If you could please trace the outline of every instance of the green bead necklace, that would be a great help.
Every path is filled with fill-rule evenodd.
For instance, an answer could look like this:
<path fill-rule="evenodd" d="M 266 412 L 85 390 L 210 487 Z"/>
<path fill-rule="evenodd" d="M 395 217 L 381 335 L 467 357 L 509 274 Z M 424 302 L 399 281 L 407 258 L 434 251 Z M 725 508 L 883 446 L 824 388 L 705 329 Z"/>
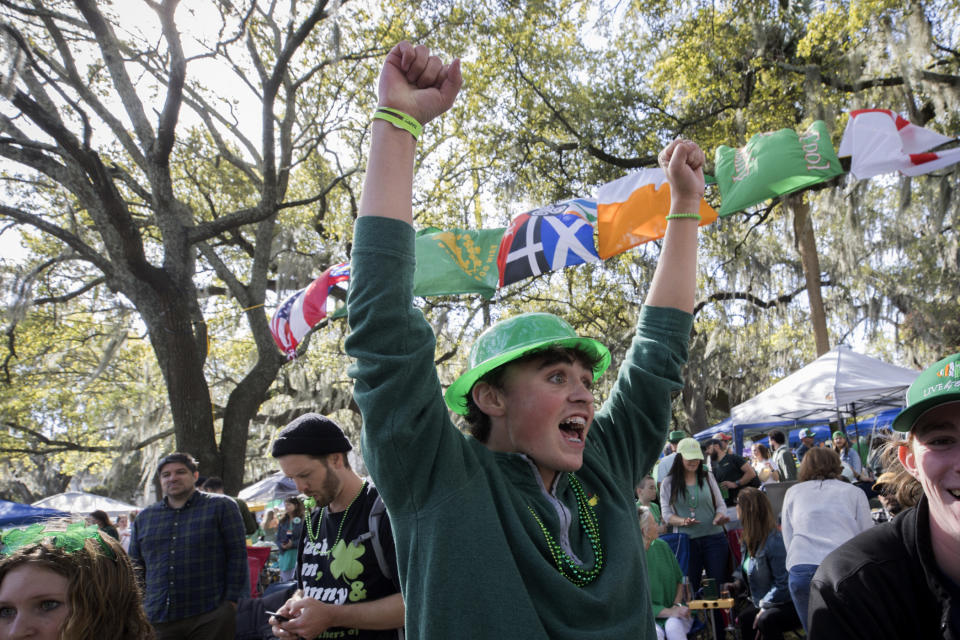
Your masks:
<path fill-rule="evenodd" d="M 686 497 L 686 501 L 691 513 L 691 517 L 693 517 L 699 504 L 700 494 L 700 487 L 699 483 L 695 483 L 692 492 L 687 486 Z"/>
<path fill-rule="evenodd" d="M 528 505 L 528 509 L 540 527 L 555 565 L 562 575 L 579 587 L 583 587 L 594 581 L 600 574 L 604 566 L 604 554 L 602 545 L 600 541 L 599 526 L 594 510 L 589 504 L 583 488 L 576 476 L 570 473 L 570 485 L 576 498 L 579 520 L 585 530 L 593 551 L 595 561 L 593 569 L 587 569 L 577 564 L 573 560 L 554 539 L 532 507 Z"/>
<path fill-rule="evenodd" d="M 319 538 L 326 507 L 322 508 L 315 532 L 313 528 L 310 513 L 316 505 L 315 499 L 308 497 L 305 501 L 305 521 L 308 537 L 311 543 L 316 543 L 317 539 Z M 358 492 L 345 510 L 339 526 L 335 540 L 328 547 L 327 552 L 317 552 L 317 555 L 326 556 L 330 553 L 340 540 L 343 528 L 351 508 L 358 498 L 362 495 L 367 484 L 367 480 L 363 480 L 360 490 Z"/>

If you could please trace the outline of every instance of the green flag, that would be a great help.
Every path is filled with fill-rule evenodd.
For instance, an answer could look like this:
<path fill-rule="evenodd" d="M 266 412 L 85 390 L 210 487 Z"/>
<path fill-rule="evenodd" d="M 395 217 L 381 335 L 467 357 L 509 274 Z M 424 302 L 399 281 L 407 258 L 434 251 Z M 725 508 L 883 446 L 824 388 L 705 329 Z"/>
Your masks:
<path fill-rule="evenodd" d="M 825 123 L 817 120 L 801 135 L 791 129 L 782 129 L 775 132 L 756 134 L 741 150 L 721 145 L 715 152 L 715 173 L 721 196 L 721 205 L 717 214 L 723 217 L 769 199 L 794 192 L 825 181 L 843 173 L 830 139 Z"/>
<path fill-rule="evenodd" d="M 497 256 L 505 228 L 474 230 L 428 228 L 418 232 L 415 249 L 417 262 L 414 280 L 414 294 L 420 296 L 453 295 L 467 293 L 478 293 L 489 299 L 495 292 L 499 279 Z"/>

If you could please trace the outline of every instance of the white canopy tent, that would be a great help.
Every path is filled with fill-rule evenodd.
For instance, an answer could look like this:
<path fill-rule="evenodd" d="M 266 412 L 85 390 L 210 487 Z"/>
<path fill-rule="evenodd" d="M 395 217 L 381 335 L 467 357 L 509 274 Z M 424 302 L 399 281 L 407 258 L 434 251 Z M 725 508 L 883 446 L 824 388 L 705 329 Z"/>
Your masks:
<path fill-rule="evenodd" d="M 270 501 L 298 495 L 299 493 L 292 479 L 286 477 L 282 471 L 279 471 L 239 491 L 238 497 L 244 501 L 253 503 Z"/>
<path fill-rule="evenodd" d="M 872 357 L 857 353 L 844 346 L 838 346 L 749 400 L 731 409 L 731 417 L 734 425 L 767 422 L 773 419 L 788 420 L 831 420 L 841 418 L 843 414 L 855 416 L 868 414 L 903 405 L 906 390 L 920 372 L 887 363 Z"/>
<path fill-rule="evenodd" d="M 93 511 L 100 510 L 104 511 L 110 515 L 115 516 L 128 513 L 140 509 L 137 506 L 103 496 L 77 491 L 69 491 L 44 498 L 32 504 L 32 506 L 58 510 L 75 514 L 82 514 L 87 515 Z"/>
<path fill-rule="evenodd" d="M 855 352 L 845 346 L 837 346 L 797 371 L 789 375 L 754 397 L 732 408 L 731 419 L 739 451 L 743 444 L 741 435 L 753 425 L 767 425 L 774 421 L 794 421 L 798 423 L 823 422 L 868 415 L 904 405 L 906 390 L 920 372 L 887 363 L 881 360 Z"/>

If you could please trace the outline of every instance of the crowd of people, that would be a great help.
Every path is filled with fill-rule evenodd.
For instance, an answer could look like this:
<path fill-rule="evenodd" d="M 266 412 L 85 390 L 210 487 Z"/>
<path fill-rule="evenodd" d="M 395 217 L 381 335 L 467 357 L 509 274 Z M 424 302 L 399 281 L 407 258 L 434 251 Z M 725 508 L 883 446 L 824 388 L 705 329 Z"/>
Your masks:
<path fill-rule="evenodd" d="M 609 349 L 550 313 L 525 313 L 493 323 L 472 346 L 467 370 L 443 392 L 434 367 L 434 332 L 413 302 L 414 248 L 412 189 L 417 139 L 425 125 L 451 108 L 463 84 L 458 60 L 446 64 L 424 47 L 402 42 L 390 50 L 381 73 L 366 176 L 354 233 L 346 351 L 353 358 L 354 398 L 363 418 L 362 454 L 373 480 L 357 475 L 347 455 L 354 447 L 333 419 L 308 412 L 277 432 L 271 454 L 302 495 L 260 522 L 261 531 L 271 530 L 293 586 L 275 602 L 257 598 L 268 633 L 277 638 L 426 638 L 625 639 L 684 638 L 695 623 L 689 603 L 729 594 L 737 602 L 730 619 L 746 637 L 770 639 L 801 626 L 812 639 L 960 638 L 960 353 L 938 362 L 917 377 L 893 426 L 903 437 L 892 440 L 878 491 L 899 514 L 875 527 L 863 487 L 870 475 L 841 428 L 833 436 L 833 448 L 817 447 L 806 432 L 795 456 L 783 431 L 772 431 L 750 461 L 733 451 L 728 436 L 701 443 L 677 430 L 668 433 L 672 397 L 682 386 L 694 305 L 698 213 L 704 190 L 704 154 L 693 141 L 675 139 L 658 156 L 672 194 L 661 256 L 607 401 L 595 406 L 592 385 L 612 361 Z M 239 611 L 251 598 L 244 505 L 200 481 L 197 461 L 178 451 L 159 459 L 155 470 L 164 496 L 130 522 L 127 552 L 110 518 L 94 517 L 96 524 L 55 522 L 8 530 L 0 538 L 0 638 L 73 639 L 84 638 L 234 639 Z M 767 494 L 789 482 L 779 514 Z M 449 412 L 463 416 L 469 434 L 458 429 Z M 668 538 L 688 549 L 683 559 L 664 540 Z M 665 439 L 671 451 L 652 472 Z"/>

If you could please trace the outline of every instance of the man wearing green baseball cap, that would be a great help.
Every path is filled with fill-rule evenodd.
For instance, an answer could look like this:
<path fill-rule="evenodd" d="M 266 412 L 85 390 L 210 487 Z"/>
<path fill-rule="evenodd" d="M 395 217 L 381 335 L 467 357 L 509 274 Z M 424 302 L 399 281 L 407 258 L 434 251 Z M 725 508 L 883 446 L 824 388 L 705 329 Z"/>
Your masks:
<path fill-rule="evenodd" d="M 893 420 L 893 428 L 906 436 L 896 444 L 899 467 L 883 475 L 898 497 L 913 492 L 910 483 L 923 489 L 918 506 L 902 511 L 892 520 L 863 533 L 840 546 L 823 561 L 811 583 L 809 629 L 811 638 L 877 639 L 916 638 L 960 639 L 960 353 L 944 358 L 921 373 L 907 391 L 907 407 Z"/>
<path fill-rule="evenodd" d="M 356 359 L 354 396 L 364 418 L 362 454 L 392 518 L 409 637 L 563 639 L 595 637 L 653 640 L 655 635 L 633 490 L 652 466 L 671 420 L 671 395 L 680 389 L 692 322 L 696 269 L 697 220 L 703 192 L 703 153 L 693 142 L 677 140 L 659 156 L 670 186 L 671 208 L 659 262 L 637 322 L 637 331 L 605 404 L 595 408 L 592 384 L 610 363 L 608 349 L 594 339 L 581 337 L 563 320 L 543 313 L 518 315 L 493 325 L 475 341 L 466 371 L 449 387 L 444 401 L 435 367 L 435 338 L 412 296 L 415 265 L 411 188 L 416 142 L 412 130 L 380 118 L 372 123 L 370 157 L 354 235 L 348 316 L 351 327 L 345 350 Z M 459 61 L 446 65 L 424 47 L 401 43 L 389 52 L 379 80 L 380 105 L 423 124 L 450 108 L 460 87 Z M 467 417 L 473 435 L 464 435 L 453 423 L 447 408 Z"/>

